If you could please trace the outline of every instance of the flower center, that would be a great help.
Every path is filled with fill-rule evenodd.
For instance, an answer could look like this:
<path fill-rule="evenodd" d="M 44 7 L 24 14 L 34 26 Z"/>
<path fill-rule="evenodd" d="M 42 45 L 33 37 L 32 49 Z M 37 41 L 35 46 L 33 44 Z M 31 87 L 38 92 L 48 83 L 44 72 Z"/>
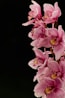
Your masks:
<path fill-rule="evenodd" d="M 53 73 L 51 76 L 52 79 L 56 79 L 57 77 L 57 73 Z"/>
<path fill-rule="evenodd" d="M 53 88 L 51 87 L 47 87 L 45 90 L 45 94 L 50 94 L 52 92 Z"/>
<path fill-rule="evenodd" d="M 56 43 L 56 39 L 53 39 L 49 42 L 53 45 L 57 44 Z"/>
<path fill-rule="evenodd" d="M 44 19 L 47 19 L 49 17 L 46 15 L 44 15 Z"/>
<path fill-rule="evenodd" d="M 28 20 L 31 20 L 33 18 L 30 16 L 28 16 Z"/>
<path fill-rule="evenodd" d="M 38 65 L 38 60 L 36 58 L 34 61 L 35 66 L 37 63 Z"/>

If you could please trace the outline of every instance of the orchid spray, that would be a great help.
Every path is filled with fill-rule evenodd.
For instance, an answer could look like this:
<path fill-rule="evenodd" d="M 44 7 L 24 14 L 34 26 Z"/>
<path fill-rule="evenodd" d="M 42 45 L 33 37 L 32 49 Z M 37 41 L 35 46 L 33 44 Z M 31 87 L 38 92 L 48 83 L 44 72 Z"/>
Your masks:
<path fill-rule="evenodd" d="M 28 65 L 32 68 L 37 71 L 35 76 L 34 77 L 33 81 L 37 81 L 36 87 L 35 85 L 33 92 L 34 90 L 34 95 L 39 98 L 65 98 L 65 33 L 62 27 L 62 25 L 58 25 L 57 27 L 55 26 L 57 22 L 59 17 L 60 17 L 62 13 L 61 14 L 61 10 L 58 5 L 58 2 L 55 2 L 54 5 L 52 5 L 48 3 L 43 4 L 43 7 L 44 15 L 42 15 L 41 7 L 36 1 L 32 0 L 32 4 L 29 6 L 30 10 L 28 13 L 28 22 L 22 24 L 23 26 L 27 26 L 32 24 L 33 25 L 32 29 L 29 33 L 28 35 L 33 41 L 31 43 L 32 47 L 33 45 L 33 50 L 35 54 L 35 58 L 34 58 L 30 61 L 29 61 Z M 48 23 L 49 24 L 53 25 L 50 27 L 48 27 Z"/>

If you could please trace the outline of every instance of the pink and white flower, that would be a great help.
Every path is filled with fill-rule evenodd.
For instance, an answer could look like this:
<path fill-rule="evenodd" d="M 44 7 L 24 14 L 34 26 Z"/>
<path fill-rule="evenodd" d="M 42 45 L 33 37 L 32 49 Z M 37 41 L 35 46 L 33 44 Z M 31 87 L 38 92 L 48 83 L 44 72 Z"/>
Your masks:
<path fill-rule="evenodd" d="M 65 81 L 65 61 L 60 61 L 59 63 L 55 61 L 52 61 L 48 62 L 49 71 L 48 69 L 47 73 L 47 76 L 51 77 L 53 79 L 59 78 L 63 81 Z"/>
<path fill-rule="evenodd" d="M 45 66 L 49 56 L 47 55 L 51 53 L 49 51 L 43 52 L 40 50 L 36 48 L 33 48 L 34 53 L 35 51 L 36 58 L 35 58 L 30 61 L 29 62 L 28 64 L 31 68 L 36 69 L 43 68 L 41 67 Z"/>
<path fill-rule="evenodd" d="M 55 37 L 55 40 L 58 34 L 57 33 L 57 29 L 53 28 L 46 28 L 45 31 L 45 37 L 44 38 L 40 38 L 35 40 L 31 43 L 31 45 L 36 47 L 39 48 L 44 47 L 48 48 L 52 47 L 51 42 L 50 44 L 50 40 L 54 39 Z"/>
<path fill-rule="evenodd" d="M 65 97 L 65 93 L 63 89 L 62 88 L 62 84 L 60 80 L 59 79 L 53 80 L 49 78 L 44 78 L 43 80 L 36 85 L 34 89 L 34 93 L 36 97 L 39 97 L 46 98 L 44 97 L 49 98 L 64 98 Z"/>
<path fill-rule="evenodd" d="M 64 81 L 65 83 L 65 60 L 58 61 L 60 62 L 58 63 L 59 62 L 52 60 L 54 59 L 49 59 L 47 63 L 47 66 L 39 69 L 35 77 L 34 76 L 34 81 L 37 80 L 38 82 L 42 80 L 43 79 L 45 78 L 43 77 L 49 77 L 53 79 L 60 78 L 65 85 Z"/>
<path fill-rule="evenodd" d="M 38 18 L 38 19 L 42 17 L 41 8 L 40 6 L 36 1 L 32 0 L 33 5 L 32 3 L 29 7 L 31 10 L 28 14 L 29 16 L 27 17 L 32 18 Z"/>
<path fill-rule="evenodd" d="M 32 0 L 33 5 L 32 3 L 29 7 L 31 10 L 32 11 L 29 11 L 28 15 L 28 19 L 29 21 L 25 23 L 24 23 L 21 25 L 27 26 L 35 23 L 35 21 L 41 19 L 42 18 L 41 7 L 40 6 L 36 1 Z"/>
<path fill-rule="evenodd" d="M 35 76 L 34 77 L 33 81 L 35 82 L 37 80 L 39 82 L 44 79 L 45 76 L 46 78 L 49 71 L 48 62 L 54 61 L 53 58 L 49 57 L 46 62 L 45 66 L 42 67 L 38 69 L 38 70 Z"/>
<path fill-rule="evenodd" d="M 44 26 L 40 26 L 36 28 L 33 28 L 31 32 L 29 32 L 28 37 L 32 38 L 32 40 L 34 40 L 40 38 L 44 38 L 45 34 L 45 27 Z"/>
<path fill-rule="evenodd" d="M 57 18 L 61 16 L 61 11 L 58 5 L 58 2 L 55 2 L 54 6 L 50 4 L 45 3 L 43 6 L 44 10 L 44 15 L 43 19 L 46 24 L 53 23 L 57 21 L 59 19 Z"/>

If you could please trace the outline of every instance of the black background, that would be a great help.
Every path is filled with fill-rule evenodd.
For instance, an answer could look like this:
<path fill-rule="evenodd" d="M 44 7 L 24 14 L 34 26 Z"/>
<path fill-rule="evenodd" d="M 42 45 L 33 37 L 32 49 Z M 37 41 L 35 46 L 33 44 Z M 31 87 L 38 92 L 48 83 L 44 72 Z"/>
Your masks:
<path fill-rule="evenodd" d="M 33 94 L 33 90 L 35 83 L 33 83 L 33 78 L 36 72 L 37 71 L 32 70 L 28 65 L 28 61 L 32 59 L 34 56 L 34 52 L 33 54 L 32 47 L 30 45 L 31 39 L 28 38 L 28 33 L 31 29 L 31 26 L 25 27 L 24 27 L 21 25 L 22 23 L 27 21 L 27 16 L 29 9 L 29 5 L 31 4 L 31 0 L 4 0 L 0 1 L 0 98 L 5 98 L 3 97 L 12 98 L 35 98 Z M 59 19 L 59 24 L 63 25 L 64 31 L 65 29 L 65 4 L 64 2 L 65 0 L 57 0 L 62 11 L 62 15 Z M 55 1 L 56 3 L 56 0 L 35 0 L 42 6 L 44 2 L 48 2 L 49 3 L 54 4 Z"/>

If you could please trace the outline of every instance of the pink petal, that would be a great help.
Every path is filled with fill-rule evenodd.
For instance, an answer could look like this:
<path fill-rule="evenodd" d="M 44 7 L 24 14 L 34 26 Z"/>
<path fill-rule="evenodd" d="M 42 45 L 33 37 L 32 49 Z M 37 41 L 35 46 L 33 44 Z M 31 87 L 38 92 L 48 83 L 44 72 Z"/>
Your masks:
<path fill-rule="evenodd" d="M 29 66 L 34 69 L 37 69 L 40 64 L 38 61 L 38 64 L 33 63 L 35 62 L 36 59 L 37 61 L 37 58 L 35 58 L 30 61 L 28 63 Z"/>
<path fill-rule="evenodd" d="M 33 80 L 35 82 L 37 80 L 39 82 L 44 79 L 44 78 L 49 70 L 49 68 L 47 67 L 42 67 L 44 68 L 39 68 L 39 69 Z"/>
<path fill-rule="evenodd" d="M 55 58 L 56 60 L 61 59 L 59 58 L 63 55 L 64 51 L 64 46 L 62 44 L 58 44 L 60 45 L 55 46 L 53 50 L 53 51 L 55 54 Z"/>
<path fill-rule="evenodd" d="M 50 37 L 54 36 L 55 38 L 58 34 L 58 32 L 56 28 L 47 28 L 45 33 L 46 33 L 47 36 Z"/>
<path fill-rule="evenodd" d="M 55 61 L 48 61 L 48 66 L 50 69 L 51 70 L 54 72 L 57 72 L 59 69 L 59 64 Z"/>
<path fill-rule="evenodd" d="M 31 45 L 36 47 L 37 48 L 43 47 L 43 40 L 44 39 L 41 38 L 37 39 L 33 41 L 32 41 Z"/>
<path fill-rule="evenodd" d="M 46 4 L 43 5 L 44 11 L 44 12 L 51 11 L 51 13 L 54 9 L 53 5 L 49 4 L 44 3 Z"/>
<path fill-rule="evenodd" d="M 55 98 L 65 98 L 65 92 L 61 87 L 56 94 L 57 97 Z"/>
<path fill-rule="evenodd" d="M 58 16 L 58 11 L 57 10 L 52 13 L 52 17 L 50 18 L 57 18 Z"/>
<path fill-rule="evenodd" d="M 23 26 L 27 26 L 33 24 L 33 22 L 36 20 L 31 20 L 27 22 L 22 24 Z"/>
<path fill-rule="evenodd" d="M 57 92 L 53 93 L 48 95 L 47 98 L 65 98 L 65 91 L 63 89 L 59 88 Z"/>
<path fill-rule="evenodd" d="M 43 47 L 47 48 L 51 47 L 50 40 L 50 39 L 51 38 L 47 37 L 43 39 L 42 44 Z"/>
<path fill-rule="evenodd" d="M 46 38 L 42 39 L 44 38 L 40 38 L 32 42 L 31 45 L 36 47 L 39 48 L 44 47 L 48 48 L 51 47 L 50 40 L 47 36 Z"/>
<path fill-rule="evenodd" d="M 55 8 L 52 14 L 52 17 L 50 18 L 57 18 L 61 16 L 61 11 L 58 5 L 58 2 L 55 2 L 54 7 Z"/>
<path fill-rule="evenodd" d="M 36 56 L 43 59 L 46 58 L 44 56 L 46 55 L 43 55 L 43 53 L 40 49 L 34 48 L 33 47 L 33 51 L 34 51 Z"/>
<path fill-rule="evenodd" d="M 44 95 L 44 91 L 46 87 L 53 85 L 53 80 L 49 78 L 44 78 L 44 80 L 43 80 L 36 85 L 34 89 L 35 95 L 37 97 L 42 97 Z"/>
<path fill-rule="evenodd" d="M 35 86 L 34 91 L 34 93 L 36 97 L 40 97 L 44 95 L 44 91 L 43 84 L 42 81 L 39 85 L 39 83 Z"/>
<path fill-rule="evenodd" d="M 32 3 L 29 7 L 33 13 L 34 14 L 30 14 L 33 18 L 37 18 L 36 17 L 40 18 L 42 16 L 41 12 L 41 8 L 39 4 L 33 0 L 32 1 L 33 5 Z"/>
<path fill-rule="evenodd" d="M 57 11 L 57 16 L 60 17 L 61 15 L 61 10 L 58 5 L 58 1 L 57 3 L 56 1 L 54 5 L 55 11 Z"/>
<path fill-rule="evenodd" d="M 65 59 L 64 61 L 60 61 L 60 67 L 59 65 L 60 72 L 64 74 L 65 77 Z"/>
<path fill-rule="evenodd" d="M 58 35 L 60 39 L 63 37 L 64 31 L 62 28 L 62 25 L 59 25 L 58 28 Z"/>
<path fill-rule="evenodd" d="M 41 26 L 37 27 L 39 28 L 33 28 L 32 31 L 27 35 L 34 40 L 40 38 L 44 38 L 45 29 L 44 31 L 45 28 Z"/>

